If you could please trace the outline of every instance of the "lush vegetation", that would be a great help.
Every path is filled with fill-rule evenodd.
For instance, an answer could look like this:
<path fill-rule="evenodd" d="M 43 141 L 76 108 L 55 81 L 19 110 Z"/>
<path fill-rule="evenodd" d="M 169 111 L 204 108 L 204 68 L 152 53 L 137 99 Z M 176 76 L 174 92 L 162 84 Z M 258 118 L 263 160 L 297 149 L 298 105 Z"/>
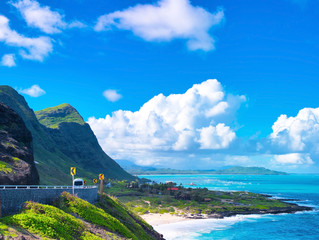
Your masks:
<path fill-rule="evenodd" d="M 0 161 L 0 172 L 8 173 L 12 172 L 12 166 L 11 168 L 10 164 L 6 163 L 7 162 Z"/>
<path fill-rule="evenodd" d="M 103 194 L 98 202 L 95 206 L 83 200 L 73 196 L 68 193 L 64 193 L 54 202 L 53 206 L 41 204 L 33 202 L 25 202 L 23 209 L 19 214 L 5 217 L 0 219 L 0 237 L 30 236 L 40 237 L 44 239 L 71 239 L 94 240 L 107 239 L 120 240 L 124 239 L 141 240 L 152 240 L 159 239 L 159 234 L 149 225 L 139 217 L 130 211 L 122 204 L 115 199 Z"/>
<path fill-rule="evenodd" d="M 60 123 L 70 122 L 77 123 L 81 125 L 84 125 L 85 123 L 83 119 L 77 111 L 68 104 L 65 103 L 60 105 L 53 107 L 48 108 L 38 111 L 35 112 L 36 116 L 38 119 L 40 123 L 49 128 L 58 128 Z M 71 109 L 66 113 L 68 114 L 61 114 L 64 110 L 65 109 Z"/>
<path fill-rule="evenodd" d="M 143 240 L 154 239 L 153 237 L 146 233 L 144 229 L 148 229 L 148 232 L 153 232 L 154 235 L 155 233 L 152 227 L 148 224 L 141 218 L 128 210 L 125 205 L 120 202 L 117 198 L 107 196 L 106 194 L 103 194 L 100 199 L 99 203 L 96 205 L 101 208 L 112 216 L 120 221 L 127 226 L 130 231 L 138 238 L 136 239 Z"/>
<path fill-rule="evenodd" d="M 64 192 L 56 203 L 55 205 L 66 212 L 76 214 L 83 219 L 91 223 L 99 225 L 104 227 L 110 231 L 115 232 L 127 238 L 137 239 L 134 234 L 132 234 L 128 228 L 121 223 L 121 222 L 107 213 L 103 210 L 79 198 L 73 197 L 71 194 Z"/>
<path fill-rule="evenodd" d="M 14 229 L 10 229 L 7 225 L 1 222 L 0 223 L 0 237 L 1 235 L 4 236 L 16 237 L 17 236 L 16 231 Z"/>
<path fill-rule="evenodd" d="M 168 213 L 180 215 L 189 215 L 189 216 L 205 214 L 223 214 L 231 212 L 249 212 L 290 207 L 290 204 L 279 201 L 280 200 L 271 199 L 267 196 L 248 192 L 233 192 L 211 191 L 206 188 L 186 188 L 182 186 L 178 186 L 174 183 L 159 184 L 155 183 L 151 184 L 146 184 L 128 183 L 124 181 L 113 182 L 113 187 L 106 190 L 107 193 L 116 196 L 131 210 L 138 214 L 153 213 Z"/>
<path fill-rule="evenodd" d="M 27 202 L 24 207 L 23 211 L 19 214 L 14 215 L 6 217 L 1 219 L 2 222 L 6 224 L 20 227 L 40 236 L 45 237 L 56 239 L 85 239 L 87 235 L 85 225 L 78 219 L 66 213 L 59 209 L 52 206 L 40 204 L 32 202 Z"/>

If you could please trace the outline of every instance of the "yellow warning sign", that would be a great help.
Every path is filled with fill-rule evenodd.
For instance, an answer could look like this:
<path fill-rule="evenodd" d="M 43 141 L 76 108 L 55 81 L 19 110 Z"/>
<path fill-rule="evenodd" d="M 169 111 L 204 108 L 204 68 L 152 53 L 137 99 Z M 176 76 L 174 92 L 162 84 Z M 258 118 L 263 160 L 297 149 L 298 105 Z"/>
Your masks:
<path fill-rule="evenodd" d="M 70 174 L 72 175 L 76 175 L 76 167 L 71 167 L 70 170 Z"/>
<path fill-rule="evenodd" d="M 86 184 L 86 180 L 84 180 L 83 183 Z"/>
<path fill-rule="evenodd" d="M 99 174 L 99 180 L 104 180 L 104 174 Z"/>
<path fill-rule="evenodd" d="M 93 179 L 93 183 L 96 184 L 97 183 L 97 179 Z"/>

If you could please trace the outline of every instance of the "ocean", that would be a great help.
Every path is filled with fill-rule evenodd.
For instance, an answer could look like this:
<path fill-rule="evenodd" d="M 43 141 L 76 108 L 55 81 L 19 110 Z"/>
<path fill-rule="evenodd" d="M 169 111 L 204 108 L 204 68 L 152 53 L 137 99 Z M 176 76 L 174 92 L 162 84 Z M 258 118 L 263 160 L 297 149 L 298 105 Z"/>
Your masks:
<path fill-rule="evenodd" d="M 211 190 L 234 191 L 248 191 L 256 193 L 262 193 L 271 195 L 276 198 L 292 199 L 299 200 L 293 202 L 302 205 L 315 207 L 314 211 L 304 212 L 299 212 L 294 214 L 264 215 L 239 215 L 232 217 L 221 219 L 207 219 L 193 220 L 177 223 L 158 226 L 154 228 L 159 232 L 163 234 L 165 239 L 170 240 L 245 240 L 264 240 L 268 239 L 279 240 L 319 240 L 319 175 L 311 174 L 293 174 L 289 175 L 276 175 L 272 176 L 262 175 L 151 175 L 141 176 L 157 182 L 173 181 L 179 184 L 182 183 L 186 188 L 188 184 L 193 183 L 197 185 L 196 187 L 205 187 Z"/>

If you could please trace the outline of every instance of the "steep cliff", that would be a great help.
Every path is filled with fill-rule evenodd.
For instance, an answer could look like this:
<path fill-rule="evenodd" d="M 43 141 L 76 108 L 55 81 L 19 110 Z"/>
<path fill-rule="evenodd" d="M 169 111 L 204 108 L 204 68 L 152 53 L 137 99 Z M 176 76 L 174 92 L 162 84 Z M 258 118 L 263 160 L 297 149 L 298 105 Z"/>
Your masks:
<path fill-rule="evenodd" d="M 39 184 L 39 176 L 34 162 L 32 144 L 32 137 L 30 131 L 26 127 L 21 117 L 13 110 L 7 106 L 0 103 L 0 185 L 34 185 Z"/>
<path fill-rule="evenodd" d="M 25 123 L 26 127 L 30 130 L 33 138 L 33 142 L 34 160 L 38 163 L 36 166 L 39 172 L 41 184 L 62 184 L 60 185 L 70 184 L 71 179 L 69 171 L 71 166 L 77 167 L 77 177 L 91 179 L 96 178 L 98 173 L 104 173 L 106 178 L 112 178 L 133 180 L 135 178 L 123 170 L 115 161 L 105 154 L 99 145 L 93 132 L 74 108 L 67 104 L 63 104 L 57 107 L 45 109 L 36 113 L 42 124 L 38 120 L 32 109 L 29 107 L 24 98 L 9 86 L 0 86 L 0 101 L 15 110 Z"/>
<path fill-rule="evenodd" d="M 84 122 L 82 118 L 75 108 L 68 104 L 62 104 L 58 106 L 45 109 L 40 111 L 36 111 L 35 113 L 40 123 L 47 127 L 49 133 L 61 152 L 75 161 L 78 166 L 80 166 L 93 173 L 104 173 L 106 177 L 112 176 L 114 178 L 123 179 L 134 179 L 131 175 L 127 173 L 113 160 L 102 150 L 93 132 L 88 124 Z"/>

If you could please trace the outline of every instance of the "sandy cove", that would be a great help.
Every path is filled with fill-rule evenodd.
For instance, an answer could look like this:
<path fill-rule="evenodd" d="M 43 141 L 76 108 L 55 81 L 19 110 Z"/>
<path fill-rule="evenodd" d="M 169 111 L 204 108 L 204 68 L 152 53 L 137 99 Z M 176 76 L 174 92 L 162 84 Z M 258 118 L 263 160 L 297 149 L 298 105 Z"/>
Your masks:
<path fill-rule="evenodd" d="M 140 215 L 146 222 L 153 226 L 157 226 L 159 225 L 173 223 L 185 221 L 191 220 L 193 219 L 186 218 L 179 216 L 174 215 L 167 213 L 161 214 L 147 213 L 149 214 Z"/>

